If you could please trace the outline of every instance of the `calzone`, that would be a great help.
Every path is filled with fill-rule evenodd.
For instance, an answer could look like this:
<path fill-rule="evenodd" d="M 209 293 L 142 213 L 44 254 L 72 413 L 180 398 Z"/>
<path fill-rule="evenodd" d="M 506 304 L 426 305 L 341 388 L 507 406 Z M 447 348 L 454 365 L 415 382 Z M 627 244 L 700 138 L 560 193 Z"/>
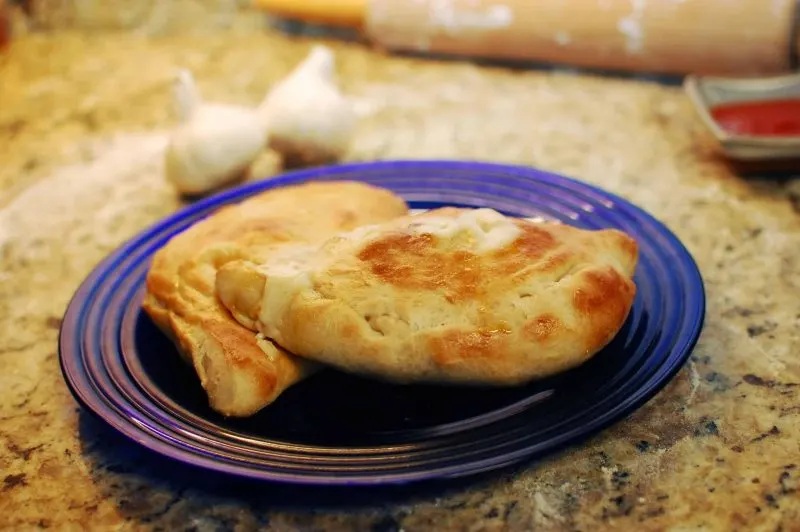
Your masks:
<path fill-rule="evenodd" d="M 632 306 L 636 290 L 632 277 L 637 263 L 637 244 L 631 237 L 617 230 L 588 231 L 557 223 L 540 223 L 505 216 L 490 209 L 443 208 L 349 231 L 317 244 L 280 244 L 262 261 L 235 260 L 225 264 L 216 275 L 216 290 L 221 301 L 241 324 L 264 335 L 297 355 L 348 371 L 402 383 L 421 382 L 497 385 L 515 385 L 578 366 L 604 347 L 619 332 Z"/>
<path fill-rule="evenodd" d="M 365 224 L 382 222 L 408 213 L 404 200 L 385 190 L 356 182 L 320 182 L 272 189 L 233 206 L 225 207 L 173 237 L 155 255 L 147 276 L 143 308 L 152 319 L 177 345 L 184 358 L 193 365 L 213 409 L 228 416 L 249 416 L 274 401 L 281 392 L 316 369 L 314 362 L 294 357 L 273 343 L 236 322 L 215 296 L 214 285 L 217 269 L 226 262 L 236 259 L 269 261 L 271 246 L 280 243 L 318 241 Z"/>

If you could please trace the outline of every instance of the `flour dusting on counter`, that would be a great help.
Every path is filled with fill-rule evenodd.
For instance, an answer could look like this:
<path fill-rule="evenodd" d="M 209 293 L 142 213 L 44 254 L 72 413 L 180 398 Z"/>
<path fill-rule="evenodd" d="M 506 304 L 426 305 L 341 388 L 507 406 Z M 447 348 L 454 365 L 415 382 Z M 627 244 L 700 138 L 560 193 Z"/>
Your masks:
<path fill-rule="evenodd" d="M 82 244 L 71 239 L 91 238 L 109 250 L 124 238 L 119 232 L 131 234 L 141 223 L 123 229 L 123 220 L 140 219 L 147 204 L 156 205 L 164 202 L 165 197 L 171 196 L 170 188 L 163 182 L 161 156 L 168 140 L 166 133 L 119 135 L 107 140 L 93 142 L 81 147 L 93 158 L 90 162 L 67 165 L 28 187 L 0 210 L 0 248 L 10 250 L 34 262 L 41 260 L 36 254 L 38 247 L 18 245 L 23 241 L 33 239 L 59 241 L 63 247 L 79 249 Z M 167 213 L 157 212 L 153 217 Z"/>

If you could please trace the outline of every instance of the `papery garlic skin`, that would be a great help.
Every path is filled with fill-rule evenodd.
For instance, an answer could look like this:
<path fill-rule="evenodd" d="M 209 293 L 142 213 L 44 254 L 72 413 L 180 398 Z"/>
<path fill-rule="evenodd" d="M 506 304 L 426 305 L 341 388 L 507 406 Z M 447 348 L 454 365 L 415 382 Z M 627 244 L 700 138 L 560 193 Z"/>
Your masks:
<path fill-rule="evenodd" d="M 352 102 L 342 94 L 336 84 L 334 73 L 334 55 L 326 46 L 316 45 L 304 60 L 290 74 L 271 89 L 259 109 L 268 137 L 269 146 L 281 154 L 287 163 L 309 165 L 334 161 L 340 159 L 348 149 L 357 124 L 357 117 Z"/>
<path fill-rule="evenodd" d="M 242 175 L 266 145 L 267 139 L 260 117 L 255 110 L 240 106 L 202 102 L 190 73 L 183 71 L 178 76 L 175 92 L 175 97 L 182 123 L 172 132 L 165 154 L 165 176 L 181 193 L 192 195 L 201 194 L 218 188 L 233 181 Z"/>

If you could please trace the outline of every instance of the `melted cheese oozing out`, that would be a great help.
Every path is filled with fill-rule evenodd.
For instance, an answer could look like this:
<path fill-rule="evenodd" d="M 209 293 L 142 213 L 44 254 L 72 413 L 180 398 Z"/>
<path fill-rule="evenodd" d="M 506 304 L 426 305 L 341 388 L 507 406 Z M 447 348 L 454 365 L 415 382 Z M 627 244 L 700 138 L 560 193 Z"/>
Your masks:
<path fill-rule="evenodd" d="M 540 216 L 536 216 L 532 217 L 523 217 L 522 219 L 529 222 L 538 223 L 560 223 L 558 221 Z M 429 211 L 429 209 L 414 208 L 409 210 L 410 215 L 415 215 L 422 214 Z"/>
<path fill-rule="evenodd" d="M 462 233 L 466 233 L 471 237 L 470 241 L 477 251 L 483 252 L 500 249 L 512 243 L 521 234 L 521 229 L 513 220 L 491 209 L 475 209 L 462 214 L 455 218 L 443 217 L 432 217 L 410 224 L 409 229 L 418 234 L 430 234 L 442 239 L 451 239 Z"/>
<path fill-rule="evenodd" d="M 271 338 L 276 338 L 277 331 L 274 325 L 298 293 L 312 287 L 312 272 L 324 269 L 325 257 L 324 250 L 329 246 L 335 248 L 338 244 L 350 241 L 365 242 L 381 236 L 380 226 L 372 225 L 358 228 L 350 232 L 331 239 L 321 247 L 304 246 L 293 248 L 287 253 L 276 253 L 267 263 L 260 266 L 260 270 L 267 277 L 259 319 L 263 334 Z M 468 211 L 456 217 L 431 217 L 414 221 L 408 225 L 408 230 L 417 234 L 430 234 L 444 240 L 452 239 L 466 234 L 471 248 L 478 252 L 485 252 L 509 246 L 520 234 L 522 230 L 513 220 L 491 209 L 482 208 Z"/>
<path fill-rule="evenodd" d="M 278 253 L 268 262 L 259 267 L 260 271 L 266 276 L 265 285 L 259 319 L 261 326 L 261 332 L 268 337 L 275 338 L 276 330 L 274 326 L 278 321 L 285 308 L 287 308 L 298 293 L 312 286 L 311 277 L 311 271 L 315 266 L 313 249 L 310 245 L 292 249 L 290 253 Z"/>
<path fill-rule="evenodd" d="M 279 323 L 284 310 L 290 306 L 297 294 L 304 290 L 312 287 L 310 271 L 300 271 L 286 275 L 281 274 L 281 268 L 270 269 L 266 283 L 259 319 L 262 333 L 271 338 L 276 338 L 277 331 L 274 324 Z M 284 273 L 289 270 L 282 270 Z"/>

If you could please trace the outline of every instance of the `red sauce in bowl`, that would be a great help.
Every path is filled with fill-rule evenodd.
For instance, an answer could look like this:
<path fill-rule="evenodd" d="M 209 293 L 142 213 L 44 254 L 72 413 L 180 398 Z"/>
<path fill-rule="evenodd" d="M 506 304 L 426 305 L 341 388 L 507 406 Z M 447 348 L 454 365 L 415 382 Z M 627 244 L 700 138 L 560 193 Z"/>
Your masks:
<path fill-rule="evenodd" d="M 800 136 L 800 99 L 751 102 L 739 102 L 714 106 L 710 111 L 712 116 L 723 129 L 731 133 L 743 135 L 780 137 L 791 136 Z"/>

